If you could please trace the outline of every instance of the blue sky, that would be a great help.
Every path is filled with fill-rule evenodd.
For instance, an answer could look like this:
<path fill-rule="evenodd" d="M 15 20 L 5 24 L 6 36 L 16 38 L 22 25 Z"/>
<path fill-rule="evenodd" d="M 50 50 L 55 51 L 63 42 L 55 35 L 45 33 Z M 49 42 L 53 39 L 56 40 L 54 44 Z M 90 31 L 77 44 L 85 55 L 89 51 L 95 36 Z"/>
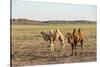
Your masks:
<path fill-rule="evenodd" d="M 12 0 L 12 18 L 25 18 L 35 20 L 39 20 L 43 21 L 48 20 L 85 20 L 96 21 L 97 16 L 96 13 L 97 12 L 96 9 L 97 9 L 95 5 L 83 5 L 67 4 L 55 3 L 43 2 L 39 2 L 33 1 L 35 2 L 31 1 L 17 0 Z"/>

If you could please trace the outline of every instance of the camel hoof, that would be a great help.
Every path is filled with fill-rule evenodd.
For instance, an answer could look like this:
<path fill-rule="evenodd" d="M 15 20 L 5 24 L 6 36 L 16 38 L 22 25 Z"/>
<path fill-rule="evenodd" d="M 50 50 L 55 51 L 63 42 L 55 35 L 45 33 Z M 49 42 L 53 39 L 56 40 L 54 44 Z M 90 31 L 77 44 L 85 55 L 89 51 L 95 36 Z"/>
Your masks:
<path fill-rule="evenodd" d="M 55 51 L 50 51 L 53 52 Z"/>
<path fill-rule="evenodd" d="M 81 51 L 80 55 L 84 54 L 82 53 Z"/>
<path fill-rule="evenodd" d="M 51 47 L 49 44 L 47 47 Z"/>
<path fill-rule="evenodd" d="M 73 52 L 72 54 L 69 56 L 73 56 Z"/>
<path fill-rule="evenodd" d="M 59 52 L 60 52 L 60 50 L 56 51 Z"/>
<path fill-rule="evenodd" d="M 73 54 L 69 55 L 72 56 L 73 56 Z"/>
<path fill-rule="evenodd" d="M 75 53 L 75 56 L 77 56 L 77 53 Z"/>

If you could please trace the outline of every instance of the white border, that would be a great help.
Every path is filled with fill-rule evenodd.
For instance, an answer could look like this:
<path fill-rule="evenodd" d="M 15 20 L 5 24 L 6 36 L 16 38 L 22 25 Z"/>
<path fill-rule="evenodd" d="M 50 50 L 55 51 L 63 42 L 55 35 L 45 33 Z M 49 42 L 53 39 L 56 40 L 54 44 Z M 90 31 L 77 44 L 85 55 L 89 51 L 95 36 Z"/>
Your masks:
<path fill-rule="evenodd" d="M 8 22 L 10 22 L 9 18 L 10 20 L 10 0 L 0 0 L 0 67 L 9 67 L 10 59 L 10 23 Z M 72 67 L 76 67 L 74 66 L 81 67 L 79 66 L 84 67 L 85 66 L 90 67 L 88 66 L 95 67 L 99 67 L 100 61 L 100 29 L 99 31 L 100 27 L 100 4 L 99 6 L 100 0 L 29 0 L 32 1 L 37 1 L 46 2 L 65 3 L 80 4 L 95 5 L 97 5 L 97 45 L 98 43 L 97 48 L 97 55 L 98 61 L 96 62 L 92 62 L 86 63 L 88 62 L 84 63 L 77 63 L 63 64 L 48 65 L 44 65 L 34 66 L 35 67 L 52 67 L 50 66 L 55 67 L 55 66 L 62 67 L 67 67 L 65 66 L 70 67 L 68 66 Z"/>
<path fill-rule="evenodd" d="M 10 20 L 9 21 L 10 17 L 10 0 L 0 0 L 0 67 L 6 67 L 10 65 L 8 65 L 10 61 L 10 22 L 9 24 Z"/>

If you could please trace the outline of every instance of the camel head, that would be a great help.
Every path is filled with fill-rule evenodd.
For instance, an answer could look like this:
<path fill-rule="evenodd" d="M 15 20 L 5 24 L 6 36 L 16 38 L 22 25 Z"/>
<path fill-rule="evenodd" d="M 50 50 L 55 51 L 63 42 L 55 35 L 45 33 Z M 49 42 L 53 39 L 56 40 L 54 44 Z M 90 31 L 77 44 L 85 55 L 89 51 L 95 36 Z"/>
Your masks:
<path fill-rule="evenodd" d="M 46 41 L 50 40 L 48 38 L 48 34 L 47 33 L 42 31 L 42 32 L 39 33 L 42 34 L 44 40 Z"/>
<path fill-rule="evenodd" d="M 70 37 L 72 34 L 68 32 L 66 35 L 68 37 Z"/>
<path fill-rule="evenodd" d="M 40 34 L 43 34 L 43 32 L 40 32 Z"/>
<path fill-rule="evenodd" d="M 42 35 L 46 33 L 47 32 L 42 31 L 42 32 L 39 33 L 42 34 Z"/>

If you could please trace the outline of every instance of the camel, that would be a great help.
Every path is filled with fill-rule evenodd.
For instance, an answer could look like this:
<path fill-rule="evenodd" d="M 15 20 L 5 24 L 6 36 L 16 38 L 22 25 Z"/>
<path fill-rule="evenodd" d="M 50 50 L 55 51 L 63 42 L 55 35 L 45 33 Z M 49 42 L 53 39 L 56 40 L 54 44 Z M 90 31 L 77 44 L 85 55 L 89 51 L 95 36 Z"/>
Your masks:
<path fill-rule="evenodd" d="M 55 52 L 54 51 L 54 42 L 57 40 L 59 40 L 61 44 L 62 47 L 63 45 L 63 50 L 65 45 L 64 42 L 64 36 L 61 31 L 57 28 L 56 29 L 55 33 L 52 29 L 47 33 L 45 32 L 41 32 L 42 36 L 43 34 L 43 39 L 50 42 L 51 47 L 51 51 Z"/>
<path fill-rule="evenodd" d="M 79 42 L 81 45 L 81 55 L 83 52 L 83 47 L 84 35 L 83 31 L 81 31 L 80 27 L 77 32 L 75 28 L 73 31 L 73 33 L 68 33 L 70 32 L 67 33 L 68 43 L 71 44 L 72 48 L 72 54 L 71 54 L 72 56 L 75 52 L 75 55 L 77 55 L 76 51 L 76 47 Z"/>

